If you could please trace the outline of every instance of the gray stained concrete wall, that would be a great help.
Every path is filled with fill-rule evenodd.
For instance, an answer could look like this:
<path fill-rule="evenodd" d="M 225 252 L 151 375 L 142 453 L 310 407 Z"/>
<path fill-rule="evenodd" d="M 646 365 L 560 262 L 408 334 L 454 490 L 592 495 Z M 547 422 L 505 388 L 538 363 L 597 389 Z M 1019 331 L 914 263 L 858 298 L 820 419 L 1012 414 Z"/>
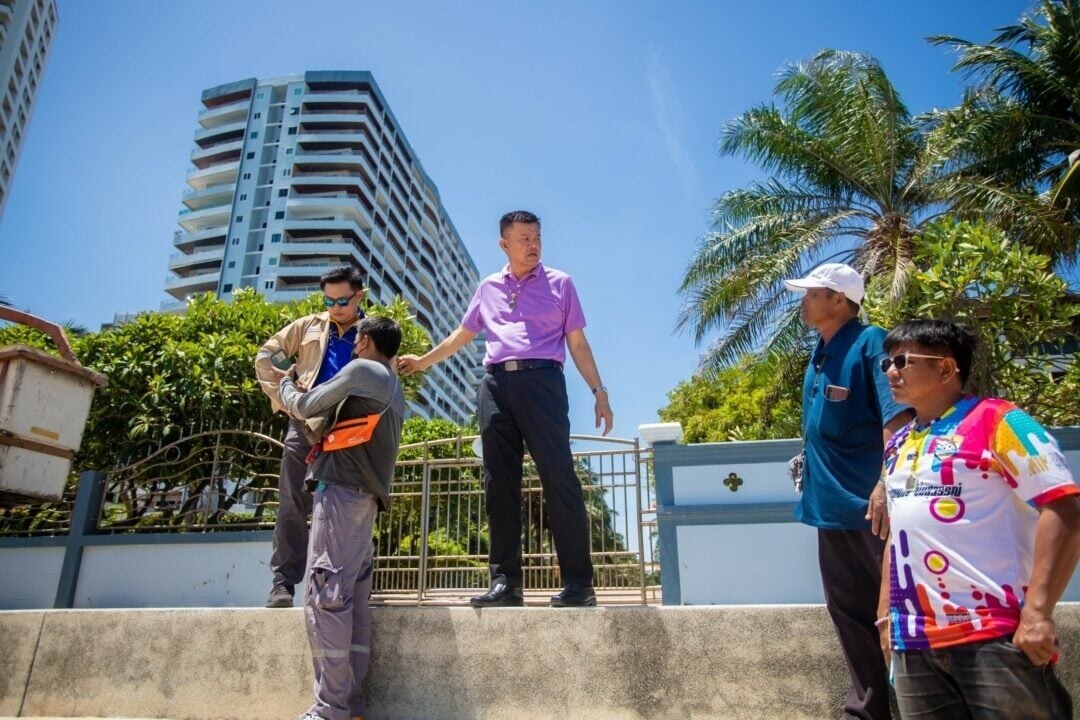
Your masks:
<path fill-rule="evenodd" d="M 823 606 L 713 606 L 709 607 L 607 607 L 592 609 L 377 608 L 374 613 L 373 663 L 369 677 L 370 720 L 530 720 L 544 718 L 603 720 L 706 720 L 736 718 L 836 718 L 847 676 Z M 295 718 L 309 703 L 312 677 L 302 610 L 173 610 L 30 611 L 0 613 L 0 716 L 126 717 L 204 720 Z M 1068 604 L 1058 610 L 1064 655 L 1059 671 L 1075 697 L 1080 689 L 1080 605 Z"/>

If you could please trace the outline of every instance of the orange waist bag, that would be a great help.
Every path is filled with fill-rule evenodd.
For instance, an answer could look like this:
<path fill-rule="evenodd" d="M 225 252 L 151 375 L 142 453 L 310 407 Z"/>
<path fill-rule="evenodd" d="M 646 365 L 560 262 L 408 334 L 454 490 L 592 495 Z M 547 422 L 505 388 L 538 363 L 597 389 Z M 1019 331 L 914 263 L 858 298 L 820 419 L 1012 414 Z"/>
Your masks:
<path fill-rule="evenodd" d="M 374 431 L 383 413 L 376 413 L 369 415 L 342 421 L 334 425 L 321 441 L 321 450 L 326 451 L 333 451 L 351 448 L 370 441 Z"/>

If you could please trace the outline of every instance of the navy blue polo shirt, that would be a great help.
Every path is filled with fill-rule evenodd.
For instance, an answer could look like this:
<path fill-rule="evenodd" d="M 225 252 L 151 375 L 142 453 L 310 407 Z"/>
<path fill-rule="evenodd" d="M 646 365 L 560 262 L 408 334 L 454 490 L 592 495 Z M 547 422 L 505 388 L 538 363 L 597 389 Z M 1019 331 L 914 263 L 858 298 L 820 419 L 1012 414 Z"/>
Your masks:
<path fill-rule="evenodd" d="M 324 357 L 317 377 L 313 387 L 322 384 L 336 375 L 352 359 L 357 335 L 357 327 L 347 329 L 343 334 L 339 334 L 339 326 L 334 322 L 330 322 L 328 342 Z"/>
<path fill-rule="evenodd" d="M 883 450 L 883 426 L 905 408 L 893 400 L 886 376 L 880 369 L 880 360 L 887 355 L 882 347 L 886 332 L 881 328 L 864 325 L 854 318 L 836 333 L 825 346 L 820 339 L 811 357 L 804 380 L 802 428 L 806 455 L 802 495 L 793 512 L 797 520 L 812 526 L 828 529 L 868 529 L 871 525 L 865 518 L 869 497 L 881 474 Z"/>

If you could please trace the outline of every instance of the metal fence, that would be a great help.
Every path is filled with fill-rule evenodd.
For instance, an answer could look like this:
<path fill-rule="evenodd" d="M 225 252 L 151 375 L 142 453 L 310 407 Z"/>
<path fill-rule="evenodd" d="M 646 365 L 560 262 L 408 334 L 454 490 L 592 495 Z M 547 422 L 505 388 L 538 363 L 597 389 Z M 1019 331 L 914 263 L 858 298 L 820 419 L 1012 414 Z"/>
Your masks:
<path fill-rule="evenodd" d="M 473 449 L 475 437 L 461 436 L 402 446 L 392 488 L 390 510 L 381 514 L 375 531 L 376 565 L 373 591 L 375 600 L 393 603 L 456 603 L 488 586 L 488 535 L 480 461 Z M 99 534 L 198 533 L 272 529 L 277 510 L 277 476 L 282 442 L 268 432 L 252 429 L 199 431 L 155 449 L 144 458 L 106 473 L 92 533 Z M 660 586 L 649 451 L 640 449 L 635 440 L 572 436 L 574 465 L 586 500 L 596 586 L 601 602 L 658 602 Z M 526 456 L 522 491 L 524 581 L 530 591 L 556 590 L 562 587 L 543 503 L 543 490 L 533 462 Z M 76 486 L 73 480 L 61 502 L 0 510 L 0 537 L 63 535 L 70 526 Z"/>

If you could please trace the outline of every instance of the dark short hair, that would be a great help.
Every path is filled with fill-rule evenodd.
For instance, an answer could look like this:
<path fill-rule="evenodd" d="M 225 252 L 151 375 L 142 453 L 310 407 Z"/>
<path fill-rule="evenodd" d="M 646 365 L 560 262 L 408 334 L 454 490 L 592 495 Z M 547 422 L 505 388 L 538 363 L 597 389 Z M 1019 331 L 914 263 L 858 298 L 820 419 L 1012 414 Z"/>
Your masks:
<path fill-rule="evenodd" d="M 360 272 L 356 267 L 350 265 L 346 265 L 329 270 L 320 277 L 320 290 L 325 289 L 326 285 L 335 283 L 348 282 L 354 291 L 362 290 L 364 286 L 362 276 Z"/>
<path fill-rule="evenodd" d="M 903 322 L 888 333 L 884 341 L 884 349 L 889 353 L 902 345 L 913 344 L 939 352 L 953 358 L 956 362 L 962 385 L 966 383 L 970 376 L 977 339 L 976 335 L 965 325 L 948 320 L 938 319 L 923 319 Z"/>
<path fill-rule="evenodd" d="M 363 336 L 369 336 L 379 353 L 387 359 L 393 358 L 398 353 L 402 340 L 402 335 L 400 327 L 397 322 L 390 318 L 377 316 L 368 316 L 359 321 L 358 328 L 357 341 Z"/>
<path fill-rule="evenodd" d="M 541 222 L 539 217 L 528 211 L 520 210 L 506 213 L 500 220 L 499 229 L 501 237 L 505 237 L 505 231 L 514 223 L 533 224 L 540 226 Z"/>
<path fill-rule="evenodd" d="M 855 302 L 845 295 L 845 294 L 835 290 L 827 289 L 831 296 L 840 295 L 845 300 L 847 309 L 851 312 L 853 316 L 858 316 L 861 311 L 861 307 L 860 304 Z"/>

